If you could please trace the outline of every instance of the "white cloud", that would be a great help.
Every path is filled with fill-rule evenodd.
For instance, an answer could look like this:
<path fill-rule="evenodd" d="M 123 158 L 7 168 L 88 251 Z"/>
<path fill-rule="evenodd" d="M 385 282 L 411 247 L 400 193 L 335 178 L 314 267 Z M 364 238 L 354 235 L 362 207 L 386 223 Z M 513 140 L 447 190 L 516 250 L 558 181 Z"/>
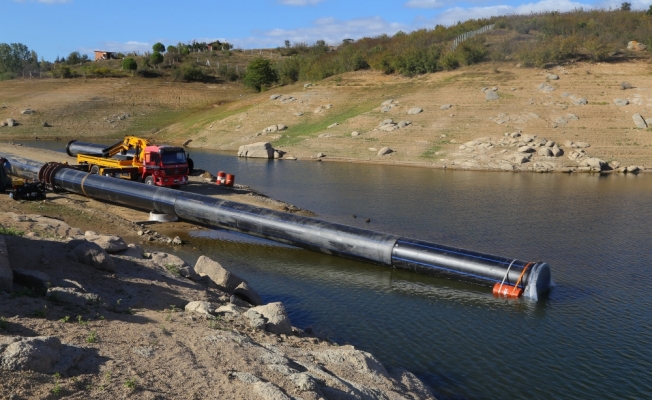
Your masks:
<path fill-rule="evenodd" d="M 325 0 L 278 0 L 278 3 L 286 5 L 297 6 L 315 5 Z"/>
<path fill-rule="evenodd" d="M 406 7 L 411 8 L 439 8 L 443 7 L 446 3 L 444 1 L 438 0 L 411 0 L 406 3 L 405 4 Z"/>
<path fill-rule="evenodd" d="M 371 37 L 383 34 L 393 34 L 398 31 L 410 29 L 406 25 L 386 21 L 380 17 L 372 17 L 347 20 L 340 20 L 333 18 L 322 18 L 314 21 L 310 26 L 293 29 L 283 29 L 279 28 L 262 32 L 258 35 L 243 39 L 232 39 L 232 43 L 245 48 L 261 48 L 282 46 L 285 39 L 294 43 L 299 42 L 313 43 L 318 40 L 323 40 L 330 44 L 339 44 L 344 39 L 348 38 L 357 39 L 363 37 Z"/>
<path fill-rule="evenodd" d="M 106 42 L 102 42 L 97 48 L 89 49 L 91 48 L 86 48 L 79 50 L 87 53 L 91 53 L 95 50 L 111 51 L 116 52 L 121 52 L 125 53 L 138 51 L 139 52 L 152 51 L 152 44 L 144 42 L 133 41 L 129 41 L 122 43 L 120 42 L 108 41 Z"/>
<path fill-rule="evenodd" d="M 518 6 L 502 5 L 496 5 L 481 7 L 474 7 L 466 8 L 458 7 L 450 8 L 442 12 L 432 19 L 432 23 L 436 23 L 446 25 L 451 25 L 461 21 L 465 21 L 471 19 L 484 18 L 488 17 L 515 14 L 527 14 L 548 11 L 570 11 L 580 8 L 589 9 L 595 7 L 590 4 L 576 2 L 568 0 L 543 0 L 535 3 L 522 4 Z"/>

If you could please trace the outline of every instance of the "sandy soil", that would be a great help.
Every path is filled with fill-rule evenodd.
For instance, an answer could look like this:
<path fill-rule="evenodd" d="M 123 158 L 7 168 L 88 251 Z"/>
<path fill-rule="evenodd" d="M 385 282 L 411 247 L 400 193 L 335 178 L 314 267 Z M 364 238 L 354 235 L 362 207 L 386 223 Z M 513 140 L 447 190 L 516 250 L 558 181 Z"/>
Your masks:
<path fill-rule="evenodd" d="M 639 112 L 645 118 L 652 117 L 652 78 L 646 61 L 632 60 L 616 63 L 573 63 L 548 69 L 519 68 L 513 63 L 490 63 L 411 78 L 366 71 L 359 71 L 329 78 L 306 88 L 303 83 L 275 88 L 260 94 L 250 93 L 238 84 L 191 84 L 139 79 L 89 79 L 36 81 L 22 80 L 0 82 L 0 121 L 12 116 L 22 125 L 12 128 L 0 128 L 0 138 L 43 138 L 118 137 L 127 134 L 144 135 L 158 142 L 180 143 L 193 138 L 189 146 L 236 151 L 240 145 L 269 140 L 276 148 L 302 159 L 309 159 L 319 152 L 326 154 L 325 160 L 407 164 L 441 168 L 516 170 L 578 169 L 583 158 L 599 158 L 616 169 L 620 166 L 652 167 L 652 136 L 647 129 L 636 128 L 631 116 Z M 522 141 L 501 143 L 505 136 L 516 132 L 555 142 L 564 152 L 560 157 L 539 156 L 537 152 L 522 164 L 510 161 Z M 391 131 L 380 130 L 379 123 L 388 118 L 396 122 L 411 121 L 409 126 Z M 578 159 L 569 159 L 575 149 L 568 142 L 584 142 L 590 145 Z M 461 145 L 479 138 L 493 148 L 486 151 Z M 496 88 L 499 100 L 487 101 L 482 88 Z M 262 134 L 265 127 L 284 124 L 287 130 Z M 382 112 L 381 102 L 394 99 L 392 110 Z M 25 107 L 36 109 L 35 115 L 22 115 L 18 112 Z M 387 146 L 395 152 L 378 157 L 378 150 Z M 55 121 L 52 128 L 40 127 L 42 120 Z M 424 111 L 412 116 L 406 112 L 414 106 Z M 629 103 L 620 107 L 613 102 L 618 98 Z M 272 94 L 284 95 L 279 100 L 269 100 Z M 550 73 L 558 75 L 559 80 L 548 80 Z M 588 101 L 585 105 L 576 104 L 581 97 Z M 622 82 L 632 87 L 623 91 Z M 355 130 L 360 136 L 350 136 Z"/>

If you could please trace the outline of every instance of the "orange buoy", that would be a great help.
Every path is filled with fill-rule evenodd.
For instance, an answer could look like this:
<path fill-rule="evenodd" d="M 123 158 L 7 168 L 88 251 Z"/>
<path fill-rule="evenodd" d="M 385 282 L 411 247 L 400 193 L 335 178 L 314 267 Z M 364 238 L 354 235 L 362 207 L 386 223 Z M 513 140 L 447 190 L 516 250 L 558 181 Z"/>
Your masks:
<path fill-rule="evenodd" d="M 226 174 L 225 172 L 221 171 L 220 170 L 217 174 L 216 183 L 218 185 L 223 185 L 225 184 Z"/>
<path fill-rule="evenodd" d="M 224 185 L 228 187 L 233 187 L 235 179 L 235 175 L 230 174 L 226 174 L 225 182 Z"/>
<path fill-rule="evenodd" d="M 523 290 L 524 289 L 507 284 L 496 283 L 493 288 L 493 296 L 498 297 L 517 298 L 523 294 Z"/>

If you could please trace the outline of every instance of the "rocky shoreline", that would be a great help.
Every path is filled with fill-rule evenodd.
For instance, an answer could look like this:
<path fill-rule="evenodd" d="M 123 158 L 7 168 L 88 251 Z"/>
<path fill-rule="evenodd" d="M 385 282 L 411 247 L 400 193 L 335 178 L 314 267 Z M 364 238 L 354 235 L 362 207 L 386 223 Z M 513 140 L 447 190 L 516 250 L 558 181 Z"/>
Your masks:
<path fill-rule="evenodd" d="M 215 261 L 202 256 L 193 267 L 172 253 L 157 252 L 145 253 L 138 244 L 129 244 L 119 236 L 77 229 L 60 220 L 40 215 L 3 212 L 0 216 L 0 344 L 0 387 L 7 398 L 105 398 L 124 397 L 151 398 L 316 399 L 434 399 L 430 390 L 409 371 L 384 367 L 373 355 L 348 346 L 341 346 L 292 326 L 282 302 L 265 303 L 248 283 Z"/>

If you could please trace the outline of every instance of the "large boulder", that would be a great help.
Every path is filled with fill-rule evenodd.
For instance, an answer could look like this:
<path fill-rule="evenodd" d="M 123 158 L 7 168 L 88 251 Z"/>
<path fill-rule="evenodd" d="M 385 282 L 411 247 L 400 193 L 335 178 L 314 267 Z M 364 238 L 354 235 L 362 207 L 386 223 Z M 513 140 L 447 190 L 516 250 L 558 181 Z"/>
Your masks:
<path fill-rule="evenodd" d="M 174 255 L 162 252 L 153 252 L 151 255 L 151 262 L 154 266 L 156 268 L 175 274 L 194 280 L 200 280 L 201 278 L 192 267 L 187 264 L 184 260 Z"/>
<path fill-rule="evenodd" d="M 95 243 L 90 242 L 86 242 L 77 246 L 71 251 L 69 255 L 72 260 L 80 263 L 95 267 L 97 269 L 111 272 L 115 272 L 115 265 L 113 260 L 104 249 Z"/>
<path fill-rule="evenodd" d="M 185 312 L 192 312 L 204 315 L 212 315 L 215 311 L 215 306 L 209 302 L 201 301 L 192 301 L 185 306 Z"/>
<path fill-rule="evenodd" d="M 643 129 L 647 128 L 647 125 L 645 119 L 638 113 L 632 115 L 632 119 L 634 122 L 637 128 Z"/>
<path fill-rule="evenodd" d="M 627 49 L 631 51 L 642 51 L 646 50 L 647 46 L 643 44 L 636 41 L 630 41 L 629 43 L 628 41 Z"/>
<path fill-rule="evenodd" d="M 5 370 L 14 371 L 28 370 L 43 373 L 50 373 L 55 365 L 61 360 L 60 350 L 62 346 L 60 341 L 57 337 L 47 336 L 38 336 L 40 337 L 23 338 L 19 338 L 6 346 L 2 355 L 0 362 L 0 367 Z"/>
<path fill-rule="evenodd" d="M 390 148 L 388 147 L 384 147 L 380 149 L 377 154 L 379 156 L 383 156 L 391 153 L 394 151 Z"/>
<path fill-rule="evenodd" d="M 267 321 L 265 327 L 270 332 L 278 334 L 284 334 L 288 335 L 292 334 L 292 328 L 291 323 L 283 304 L 279 302 L 275 302 L 262 306 L 255 307 L 251 309 L 264 317 Z"/>
<path fill-rule="evenodd" d="M 231 294 L 244 280 L 236 275 L 227 270 L 217 262 L 205 256 L 201 256 L 197 261 L 194 268 L 195 272 L 203 277 L 207 277 L 210 281 L 221 289 L 225 290 Z"/>
<path fill-rule="evenodd" d="M 272 146 L 269 142 L 260 142 L 247 145 L 243 145 L 239 147 L 238 155 L 239 157 L 258 158 L 263 158 L 272 159 L 274 156 L 274 150 Z"/>
<path fill-rule="evenodd" d="M 95 243 L 98 245 L 108 253 L 115 253 L 129 249 L 128 246 L 122 238 L 118 236 L 112 235 L 100 235 L 93 231 L 86 231 L 84 235 L 87 241 Z"/>
<path fill-rule="evenodd" d="M 244 300 L 250 304 L 257 306 L 262 305 L 263 302 L 259 295 L 249 286 L 247 282 L 243 280 L 235 289 L 232 293 Z"/>
<path fill-rule="evenodd" d="M 9 263 L 7 249 L 4 237 L 0 236 L 0 291 L 5 291 L 9 292 L 12 290 L 13 282 L 13 273 Z"/>
<path fill-rule="evenodd" d="M 13 279 L 14 283 L 33 290 L 37 294 L 41 295 L 45 295 L 50 285 L 50 278 L 48 274 L 39 271 L 19 269 L 17 268 L 13 270 Z"/>
<path fill-rule="evenodd" d="M 17 125 L 17 123 L 14 119 L 10 118 L 9 117 L 6 121 L 6 125 L 9 127 L 13 127 Z"/>

